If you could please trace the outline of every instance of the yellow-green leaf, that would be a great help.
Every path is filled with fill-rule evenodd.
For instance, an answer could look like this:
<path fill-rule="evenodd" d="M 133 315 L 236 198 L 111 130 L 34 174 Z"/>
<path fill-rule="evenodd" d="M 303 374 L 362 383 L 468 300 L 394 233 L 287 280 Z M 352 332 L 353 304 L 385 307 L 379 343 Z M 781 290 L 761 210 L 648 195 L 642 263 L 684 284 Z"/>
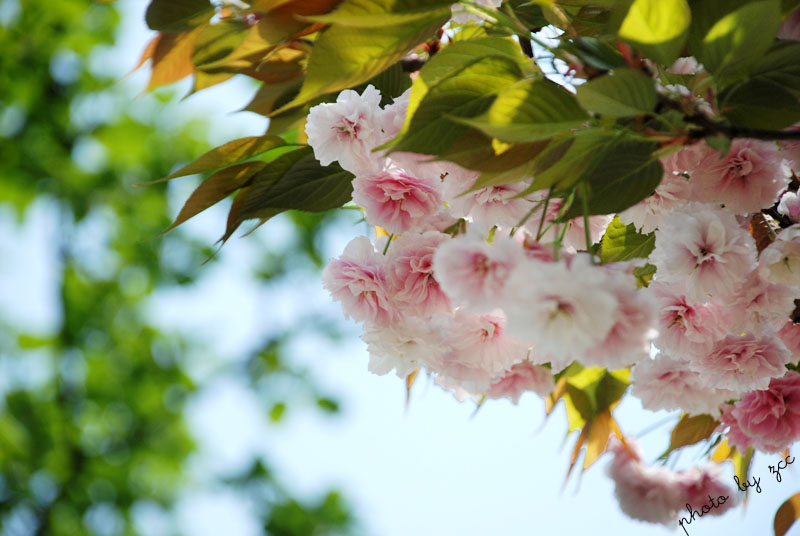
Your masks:
<path fill-rule="evenodd" d="M 446 16 L 435 15 L 422 18 L 411 23 L 382 27 L 379 32 L 372 28 L 360 28 L 336 25 L 325 30 L 316 41 L 309 59 L 307 76 L 299 94 L 293 102 L 285 106 L 288 108 L 302 104 L 318 96 L 351 87 L 367 81 L 398 61 L 416 46 L 434 35 L 447 20 Z"/>
<path fill-rule="evenodd" d="M 371 28 L 412 23 L 427 17 L 449 17 L 452 0 L 345 0 L 330 14 L 307 17 L 312 20 L 329 24 L 337 24 L 349 26 Z"/>
<path fill-rule="evenodd" d="M 488 135 L 501 140 L 511 142 L 531 142 L 549 138 L 557 134 L 579 126 L 589 118 L 588 114 L 581 108 L 573 95 L 558 85 L 546 79 L 540 80 L 525 79 L 503 90 L 484 114 L 472 119 L 459 119 L 460 122 L 479 129 Z"/>
<path fill-rule="evenodd" d="M 671 64 L 679 55 L 688 35 L 691 18 L 691 11 L 686 0 L 634 0 L 621 24 L 618 33 L 620 38 L 629 42 L 640 49 L 648 56 L 663 64 Z"/>
<path fill-rule="evenodd" d="M 660 457 L 665 458 L 669 453 L 679 448 L 697 443 L 703 440 L 708 439 L 720 423 L 710 415 L 701 415 L 691 416 L 684 414 L 672 431 L 671 436 L 670 444 L 668 448 Z"/>

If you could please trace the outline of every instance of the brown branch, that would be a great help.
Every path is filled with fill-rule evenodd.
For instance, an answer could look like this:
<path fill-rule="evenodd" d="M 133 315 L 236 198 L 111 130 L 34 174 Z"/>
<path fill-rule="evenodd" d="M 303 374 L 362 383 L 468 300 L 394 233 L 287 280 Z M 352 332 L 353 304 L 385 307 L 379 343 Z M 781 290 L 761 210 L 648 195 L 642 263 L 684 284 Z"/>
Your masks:
<path fill-rule="evenodd" d="M 695 114 L 684 116 L 686 121 L 701 128 L 689 131 L 689 139 L 699 139 L 721 135 L 730 138 L 748 138 L 767 141 L 790 140 L 800 141 L 800 130 L 775 130 L 745 127 L 737 126 L 714 121 L 701 114 Z"/>
<path fill-rule="evenodd" d="M 766 141 L 800 141 L 800 130 L 777 130 L 743 127 L 713 120 L 701 113 L 687 114 L 680 103 L 661 95 L 659 99 L 659 108 L 666 108 L 678 111 L 684 114 L 684 121 L 698 127 L 689 131 L 688 136 L 692 141 L 720 135 L 730 138 L 748 138 Z"/>
<path fill-rule="evenodd" d="M 531 43 L 530 39 L 522 35 L 518 35 L 519 43 L 522 50 L 524 54 L 530 58 L 534 58 L 534 54 Z"/>

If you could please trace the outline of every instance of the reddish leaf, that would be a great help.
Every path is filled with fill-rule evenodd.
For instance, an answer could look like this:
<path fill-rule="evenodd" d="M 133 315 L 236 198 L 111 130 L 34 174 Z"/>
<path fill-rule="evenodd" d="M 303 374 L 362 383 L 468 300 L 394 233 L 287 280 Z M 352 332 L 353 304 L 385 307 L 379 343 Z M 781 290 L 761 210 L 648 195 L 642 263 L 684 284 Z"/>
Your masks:
<path fill-rule="evenodd" d="M 192 61 L 192 55 L 195 39 L 199 32 L 199 28 L 186 32 L 161 34 L 153 52 L 152 73 L 146 91 L 152 90 L 157 87 L 178 81 L 193 73 L 194 69 Z"/>

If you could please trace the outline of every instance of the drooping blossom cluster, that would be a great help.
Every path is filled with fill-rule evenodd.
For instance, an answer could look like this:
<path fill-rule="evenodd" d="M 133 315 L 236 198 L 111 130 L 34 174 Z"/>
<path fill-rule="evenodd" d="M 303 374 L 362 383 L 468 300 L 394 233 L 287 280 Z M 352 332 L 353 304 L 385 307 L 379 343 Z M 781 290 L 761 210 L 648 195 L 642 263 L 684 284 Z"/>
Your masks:
<path fill-rule="evenodd" d="M 623 443 L 612 436 L 609 442 L 609 449 L 613 456 L 607 470 L 615 485 L 615 494 L 623 511 L 629 516 L 635 519 L 672 526 L 680 516 L 678 512 L 685 511 L 688 505 L 694 510 L 702 511 L 702 507 L 712 501 L 714 506 L 707 513 L 714 515 L 720 515 L 736 504 L 737 498 L 732 488 L 722 482 L 722 475 L 717 464 L 709 464 L 702 468 L 693 467 L 683 471 L 674 471 L 662 466 L 650 466 L 643 462 L 643 455 L 640 447 L 634 440 L 628 439 Z"/>
<path fill-rule="evenodd" d="M 575 362 L 587 367 L 632 368 L 633 393 L 648 410 L 680 410 L 691 415 L 709 414 L 722 422 L 720 429 L 736 447 L 778 452 L 800 438 L 800 375 L 786 369 L 800 360 L 800 324 L 794 324 L 795 301 L 800 298 L 800 201 L 789 185 L 800 160 L 796 146 L 736 138 L 725 156 L 703 143 L 690 144 L 662 159 L 664 179 L 650 196 L 616 216 L 643 234 L 654 233 L 655 247 L 646 260 L 600 264 L 591 245 L 599 243 L 614 214 L 563 219 L 570 201 L 529 189 L 533 177 L 523 176 L 511 184 L 480 186 L 479 173 L 429 155 L 393 152 L 388 142 L 404 129 L 409 92 L 382 108 L 378 91 L 370 85 L 361 95 L 347 89 L 335 102 L 312 107 L 305 130 L 316 157 L 324 164 L 336 161 L 353 175 L 353 200 L 377 235 L 354 238 L 339 258 L 330 261 L 323 274 L 324 285 L 347 315 L 363 325 L 372 373 L 406 376 L 422 369 L 460 399 L 508 398 L 515 403 L 526 390 L 546 397 L 555 387 L 555 375 Z M 713 468 L 678 473 L 646 467 L 631 448 L 614 443 L 611 470 L 623 510 L 643 520 L 673 523 L 678 510 L 721 483 Z M 634 271 L 648 263 L 656 271 L 651 281 L 637 278 Z M 674 68 L 703 69 L 695 62 Z M 759 228 L 767 236 L 758 243 L 754 237 Z"/>

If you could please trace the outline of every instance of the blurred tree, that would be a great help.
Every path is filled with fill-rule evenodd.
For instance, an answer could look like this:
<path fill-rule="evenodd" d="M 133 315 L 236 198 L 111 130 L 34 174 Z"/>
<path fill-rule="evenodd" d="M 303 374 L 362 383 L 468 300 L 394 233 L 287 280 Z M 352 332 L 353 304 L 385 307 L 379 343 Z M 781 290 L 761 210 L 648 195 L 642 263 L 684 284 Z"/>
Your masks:
<path fill-rule="evenodd" d="M 193 282 L 210 251 L 179 233 L 169 236 L 166 243 L 190 251 L 189 261 L 178 267 L 160 262 L 155 238 L 170 224 L 164 185 L 132 189 L 131 184 L 166 175 L 176 160 L 188 160 L 205 150 L 206 125 L 198 123 L 167 130 L 115 108 L 115 80 L 99 76 L 89 68 L 90 54 L 98 45 L 112 43 L 120 15 L 112 5 L 84 0 L 26 0 L 22 2 L 0 2 L 0 206 L 12 206 L 23 221 L 33 200 L 43 204 L 58 223 L 51 243 L 57 259 L 59 326 L 51 333 L 38 333 L 0 320 L 0 359 L 12 368 L 36 356 L 44 380 L 12 384 L 0 394 L 0 532 L 4 535 L 137 534 L 133 511 L 143 504 L 155 504 L 168 511 L 187 482 L 186 461 L 195 448 L 182 412 L 186 401 L 200 389 L 181 368 L 181 355 L 191 350 L 191 342 L 150 327 L 142 311 L 145 298 L 156 289 Z M 332 491 L 314 503 L 298 500 L 273 477 L 265 460 L 256 459 L 248 472 L 218 482 L 252 495 L 266 532 L 278 535 L 341 534 L 353 531 L 354 522 L 342 497 Z M 265 400 L 265 409 L 275 421 L 282 418 L 287 403 L 308 398 L 324 413 L 336 413 L 339 404 L 320 391 L 284 357 L 288 333 L 257 350 L 241 369 L 233 370 L 255 386 L 264 381 L 293 381 L 303 385 L 292 400 Z M 313 239 L 335 216 L 291 215 L 298 226 L 300 252 L 272 254 L 267 277 L 279 277 L 296 254 L 310 266 L 318 266 L 321 258 Z M 100 260 L 76 245 L 81 231 L 94 218 L 102 222 L 105 249 Z"/>

